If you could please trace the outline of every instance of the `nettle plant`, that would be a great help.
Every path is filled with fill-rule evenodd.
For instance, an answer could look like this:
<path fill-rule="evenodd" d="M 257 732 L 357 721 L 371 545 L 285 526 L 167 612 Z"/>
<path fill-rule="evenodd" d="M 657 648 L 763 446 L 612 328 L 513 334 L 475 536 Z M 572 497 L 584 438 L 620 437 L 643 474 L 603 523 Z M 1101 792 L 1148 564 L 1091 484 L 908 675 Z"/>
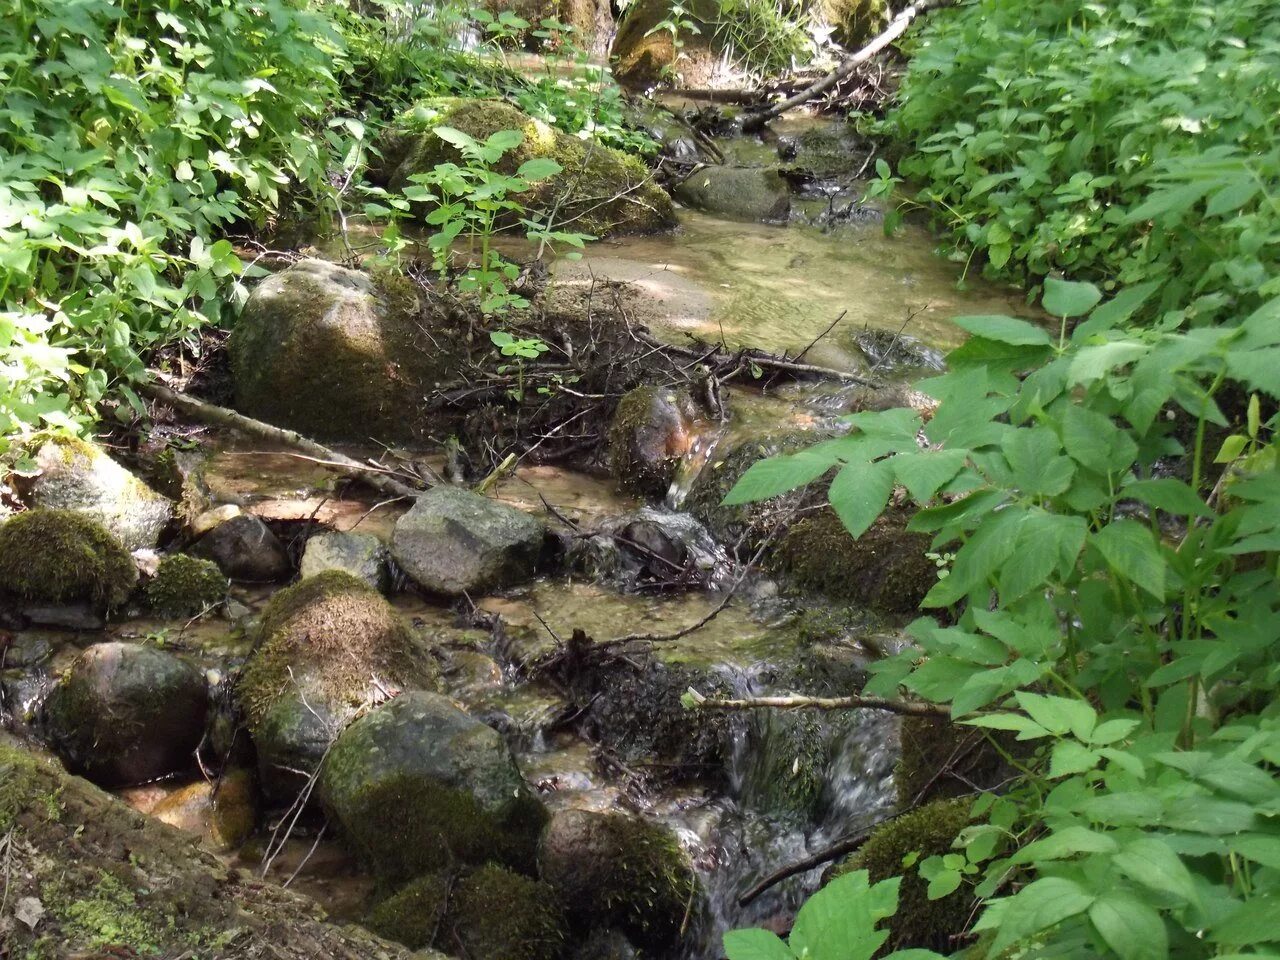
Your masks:
<path fill-rule="evenodd" d="M 1174 321 L 1143 330 L 1123 325 L 1156 292 L 1154 283 L 1130 289 L 1104 304 L 1092 285 L 1048 280 L 1043 307 L 1061 320 L 1056 334 L 1025 320 L 996 315 L 958 319 L 972 337 L 949 356 L 949 372 L 918 385 L 940 403 L 929 422 L 906 409 L 852 415 L 849 435 L 755 465 L 729 494 L 730 503 L 767 498 L 834 473 L 828 499 L 854 537 L 867 530 L 899 487 L 919 506 L 909 529 L 932 534 L 934 551 L 955 556 L 923 603 L 937 612 L 908 627 L 915 646 L 875 663 L 866 693 L 944 704 L 955 722 L 985 730 L 1014 773 L 1005 790 L 982 794 L 952 854 L 917 865 L 935 898 L 964 887 L 981 903 L 969 934 L 991 957 L 1037 955 L 1124 958 L 1275 956 L 1280 946 L 1280 733 L 1280 472 L 1275 459 L 1276 400 L 1280 395 L 1280 300 L 1272 300 L 1235 327 L 1180 329 Z M 849 925 L 847 945 L 834 952 L 808 951 L 813 959 L 859 957 L 879 934 Z M 776 946 L 751 950 L 737 935 L 726 941 L 731 960 L 784 959 Z M 868 888 L 847 893 L 848 909 L 863 910 L 880 896 Z"/>

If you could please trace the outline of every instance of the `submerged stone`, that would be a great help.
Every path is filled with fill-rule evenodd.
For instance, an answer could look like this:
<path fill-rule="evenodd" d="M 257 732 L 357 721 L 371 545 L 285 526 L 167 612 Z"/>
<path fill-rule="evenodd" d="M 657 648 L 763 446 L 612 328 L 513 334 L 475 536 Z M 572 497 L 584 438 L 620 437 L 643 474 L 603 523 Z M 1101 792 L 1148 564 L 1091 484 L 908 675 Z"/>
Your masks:
<path fill-rule="evenodd" d="M 515 584 L 531 576 L 542 551 L 546 529 L 537 519 L 511 506 L 458 487 L 440 485 L 420 495 L 412 508 L 396 522 L 390 549 L 397 563 L 411 579 L 428 591 L 448 596 L 473 595 L 494 588 Z"/>
<path fill-rule="evenodd" d="M 790 215 L 790 189 L 775 169 L 706 166 L 699 168 L 675 188 L 675 196 L 683 204 L 705 212 L 736 220 L 774 222 L 786 221 Z"/>
<path fill-rule="evenodd" d="M 437 694 L 417 691 L 405 693 L 354 722 L 333 744 L 322 770 L 318 788 L 325 810 L 344 833 L 355 853 L 385 882 L 403 882 L 439 868 L 496 861 L 524 871 L 532 871 L 538 835 L 547 816 L 541 802 L 527 784 L 502 737 Z"/>
<path fill-rule="evenodd" d="M 285 547 L 261 518 L 248 514 L 238 514 L 215 526 L 191 547 L 193 554 L 212 560 L 226 576 L 237 581 L 263 583 L 279 581 L 289 575 L 292 565 Z"/>
<path fill-rule="evenodd" d="M 255 789 L 250 771 L 239 769 L 230 771 L 213 782 L 200 780 L 174 791 L 153 807 L 149 814 L 160 821 L 200 837 L 203 843 L 213 850 L 223 852 L 236 849 L 252 835 L 257 818 Z"/>
<path fill-rule="evenodd" d="M 206 679 L 198 668 L 172 654 L 138 644 L 112 642 L 93 645 L 80 655 L 44 705 L 49 742 L 73 770 L 104 786 L 121 786 L 149 781 L 188 767 L 203 736 L 208 702 Z"/>
<path fill-rule="evenodd" d="M 123 604 L 137 583 L 137 570 L 129 553 L 119 541 L 98 522 L 79 512 L 62 510 L 36 509 L 20 514 L 0 525 L 0 596 L 6 595 L 38 605 L 81 603 L 98 608 L 110 608 Z"/>
<path fill-rule="evenodd" d="M 59 438 L 43 443 L 34 453 L 33 458 L 40 472 L 31 482 L 25 498 L 32 507 L 75 511 L 100 523 L 129 550 L 154 548 L 173 514 L 173 503 L 149 487 L 94 444 L 74 438 Z"/>

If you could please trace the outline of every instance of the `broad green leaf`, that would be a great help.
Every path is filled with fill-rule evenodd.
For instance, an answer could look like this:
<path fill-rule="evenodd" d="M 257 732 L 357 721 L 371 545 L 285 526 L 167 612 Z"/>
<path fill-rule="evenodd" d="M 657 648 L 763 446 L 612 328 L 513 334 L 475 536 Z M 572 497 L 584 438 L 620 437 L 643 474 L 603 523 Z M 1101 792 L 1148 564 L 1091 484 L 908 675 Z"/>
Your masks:
<path fill-rule="evenodd" d="M 554 176 L 562 171 L 561 165 L 553 159 L 547 158 L 533 158 L 523 163 L 517 171 L 517 176 L 529 181 L 534 182 Z"/>
<path fill-rule="evenodd" d="M 1087 319 L 1078 324 L 1072 332 L 1072 342 L 1083 343 L 1090 337 L 1104 332 L 1115 327 L 1129 319 L 1150 297 L 1160 286 L 1160 281 L 1152 281 L 1125 288 L 1111 300 L 1095 308 Z"/>
<path fill-rule="evenodd" d="M 1246 946 L 1256 944 L 1280 944 L 1280 895 L 1273 893 L 1264 893 L 1254 897 L 1214 923 L 1209 938 L 1212 942 L 1237 946 Z"/>
<path fill-rule="evenodd" d="M 769 499 L 805 485 L 820 477 L 834 465 L 834 459 L 803 451 L 795 454 L 773 457 L 759 461 L 751 466 L 735 484 L 723 501 L 724 505 L 736 505 Z"/>
<path fill-rule="evenodd" d="M 1097 715 L 1093 708 L 1085 701 L 1023 691 L 1016 694 L 1017 702 L 1036 722 L 1056 735 L 1072 734 L 1079 739 L 1086 742 L 1096 726 Z"/>
<path fill-rule="evenodd" d="M 897 455 L 891 462 L 898 483 L 905 487 L 915 501 L 922 505 L 927 504 L 942 486 L 951 481 L 963 466 L 969 454 L 964 450 L 944 450 L 937 451 L 924 451 Z"/>
<path fill-rule="evenodd" d="M 1120 520 L 1109 524 L 1091 536 L 1090 541 L 1098 550 L 1115 573 L 1125 578 L 1158 599 L 1164 599 L 1167 566 L 1150 529 L 1132 520 Z"/>
<path fill-rule="evenodd" d="M 1169 955 L 1168 937 L 1164 921 L 1158 912 L 1149 905 L 1127 894 L 1117 891 L 1098 899 L 1088 910 L 1089 920 L 1096 931 L 1121 960 L 1165 960 Z"/>
<path fill-rule="evenodd" d="M 723 943 L 726 957 L 730 960 L 796 960 L 790 949 L 774 932 L 756 928 L 728 931 L 723 936 Z"/>
<path fill-rule="evenodd" d="M 1066 740 L 1056 743 L 1052 751 L 1048 776 L 1051 780 L 1086 772 L 1096 768 L 1101 759 L 1099 751 L 1091 750 L 1072 740 Z"/>
<path fill-rule="evenodd" d="M 1044 293 L 1042 304 L 1046 311 L 1056 317 L 1073 317 L 1085 315 L 1101 300 L 1101 292 L 1092 283 L 1065 281 L 1048 276 L 1044 283 Z"/>
<path fill-rule="evenodd" d="M 866 870 L 858 870 L 839 876 L 808 899 L 797 915 L 789 940 L 790 949 L 798 957 L 807 957 L 811 960 L 869 960 L 888 938 L 888 930 L 876 930 L 876 924 L 897 912 L 899 877 L 870 886 Z"/>
<path fill-rule="evenodd" d="M 1107 474 L 1128 470 L 1138 453 L 1137 445 L 1126 432 L 1118 428 L 1109 418 L 1077 404 L 1070 404 L 1065 409 L 1062 420 L 1062 440 L 1067 453 L 1080 464 L 1098 473 Z"/>
<path fill-rule="evenodd" d="M 1030 427 L 1010 431 L 1001 448 L 1013 472 L 1014 483 L 1028 495 L 1055 496 L 1064 492 L 1069 486 L 1075 469 L 1070 459 L 1060 455 L 1061 444 L 1054 432 L 1046 427 Z"/>
<path fill-rule="evenodd" d="M 1001 914 L 997 934 L 990 948 L 991 953 L 998 956 L 1006 949 L 1025 938 L 1051 928 L 1069 918 L 1085 912 L 1097 898 L 1074 881 L 1063 877 L 1045 877 L 1033 881 L 1006 902 Z"/>
<path fill-rule="evenodd" d="M 1158 892 L 1166 893 L 1190 903 L 1197 903 L 1199 898 L 1192 875 L 1187 867 L 1173 850 L 1163 841 L 1154 837 L 1142 837 L 1127 844 L 1112 859 L 1116 867 L 1136 882 Z"/>
<path fill-rule="evenodd" d="M 1187 484 L 1171 477 L 1137 481 L 1129 484 L 1122 488 L 1120 496 L 1134 499 L 1172 514 L 1182 516 L 1210 516 L 1212 512 Z"/>
<path fill-rule="evenodd" d="M 999 315 L 987 315 L 985 316 L 963 316 L 954 318 L 953 323 L 977 337 L 1017 346 L 1049 346 L 1052 341 L 1047 331 L 1025 320 Z"/>
<path fill-rule="evenodd" d="M 1010 860 L 1014 863 L 1024 863 L 1068 859 L 1079 854 L 1110 853 L 1115 851 L 1118 846 L 1114 838 L 1107 834 L 1077 824 L 1056 831 L 1019 849 Z"/>
<path fill-rule="evenodd" d="M 883 511 L 893 490 L 893 468 L 889 459 L 871 463 L 851 462 L 843 466 L 832 482 L 828 494 L 830 504 L 850 534 L 855 538 L 861 536 Z"/>

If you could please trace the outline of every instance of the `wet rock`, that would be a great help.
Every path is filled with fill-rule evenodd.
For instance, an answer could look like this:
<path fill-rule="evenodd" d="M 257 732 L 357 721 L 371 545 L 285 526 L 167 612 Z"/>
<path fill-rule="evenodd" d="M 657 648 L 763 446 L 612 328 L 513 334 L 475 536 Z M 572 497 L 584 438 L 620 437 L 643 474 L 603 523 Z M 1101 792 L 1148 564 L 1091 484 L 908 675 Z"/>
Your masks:
<path fill-rule="evenodd" d="M 943 352 L 922 342 L 917 338 L 908 335 L 881 330 L 867 328 L 854 332 L 851 336 L 853 343 L 866 358 L 871 367 L 883 375 L 900 371 L 922 370 L 941 371 L 945 365 Z"/>
<path fill-rule="evenodd" d="M 83 631 L 91 631 L 103 629 L 107 620 L 94 608 L 81 604 L 50 605 L 46 604 L 29 604 L 24 606 L 22 612 L 33 625 Z"/>
<path fill-rule="evenodd" d="M 566 558 L 572 567 L 597 581 L 610 581 L 624 590 L 656 586 L 666 587 L 705 588 L 720 583 L 729 572 L 730 560 L 703 525 L 689 515 L 646 507 L 635 513 L 603 522 L 598 532 L 588 537 L 575 537 L 568 546 Z"/>
<path fill-rule="evenodd" d="M 365 582 L 340 571 L 325 571 L 278 592 L 265 607 L 254 636 L 256 650 L 244 669 L 236 694 L 257 749 L 263 790 L 271 800 L 289 801 L 294 798 L 339 732 L 360 710 L 380 701 L 390 691 L 405 685 L 434 686 L 434 664 L 420 657 L 402 620 L 382 596 Z"/>
<path fill-rule="evenodd" d="M 695 435 L 695 425 L 700 413 L 688 390 L 643 386 L 630 391 L 620 400 L 609 431 L 609 464 L 611 473 L 623 488 L 640 495 L 659 497 L 666 495 L 681 459 L 688 453 Z"/>
<path fill-rule="evenodd" d="M 175 554 L 162 559 L 154 577 L 146 586 L 147 601 L 155 612 L 165 617 L 190 617 L 216 609 L 224 602 L 229 585 L 227 578 L 214 562 L 184 554 Z"/>
<path fill-rule="evenodd" d="M 128 598 L 137 581 L 137 571 L 131 557 L 120 541 L 96 521 L 81 513 L 61 510 L 36 509 L 17 515 L 0 526 L 0 593 L 35 606 L 86 605 L 95 610 L 119 606 Z"/>
<path fill-rule="evenodd" d="M 500 691 L 504 685 L 501 666 L 492 658 L 480 652 L 468 650 L 458 650 L 449 652 L 445 675 L 450 693 L 466 702 L 471 702 Z"/>
<path fill-rule="evenodd" d="M 500 130 L 519 130 L 525 135 L 522 144 L 505 155 L 495 168 L 503 174 L 513 174 L 520 165 L 533 158 L 550 158 L 560 165 L 561 171 L 521 194 L 521 202 L 530 212 L 546 212 L 556 207 L 560 221 L 572 223 L 571 229 L 598 237 L 628 233 L 648 233 L 675 227 L 676 219 L 670 197 L 652 181 L 649 170 L 639 160 L 612 148 L 590 143 L 557 130 L 502 101 L 464 98 L 442 98 L 421 102 L 401 117 L 381 147 L 385 160 L 385 179 L 392 188 L 404 187 L 410 175 L 428 172 L 441 163 L 462 161 L 456 148 L 433 133 L 437 126 L 449 126 L 482 141 Z"/>
<path fill-rule="evenodd" d="M 240 514 L 218 525 L 206 534 L 191 548 L 193 554 L 213 561 L 226 576 L 237 581 L 266 583 L 281 580 L 290 574 L 292 568 L 286 548 L 261 519 L 249 514 Z"/>
<path fill-rule="evenodd" d="M 538 520 L 511 506 L 458 487 L 440 485 L 419 496 L 413 507 L 396 522 L 390 549 L 397 563 L 412 580 L 428 591 L 448 596 L 475 595 L 490 589 L 518 583 L 532 575 L 544 543 L 545 529 Z"/>
<path fill-rule="evenodd" d="M 778 222 L 788 220 L 790 213 L 790 192 L 786 183 L 777 171 L 772 169 L 707 166 L 698 169 L 674 189 L 675 197 L 682 203 L 690 207 L 727 218 L 748 221 Z"/>
<path fill-rule="evenodd" d="M 104 786 L 128 785 L 158 778 L 189 766 L 203 734 L 208 701 L 205 677 L 197 667 L 171 654 L 138 644 L 112 642 L 93 645 L 84 651 L 46 702 L 45 713 L 50 743 L 73 770 Z"/>
<path fill-rule="evenodd" d="M 328 570 L 339 570 L 354 576 L 381 591 L 386 589 L 388 581 L 388 552 L 382 541 L 374 535 L 339 532 L 327 532 L 314 535 L 307 541 L 300 567 L 300 577 L 306 578 Z"/>
<path fill-rule="evenodd" d="M 209 848 L 219 852 L 234 850 L 243 844 L 253 832 L 257 818 L 255 789 L 251 772 L 242 769 L 230 771 L 214 783 L 201 780 L 172 792 L 152 808 L 150 815 L 165 823 L 200 837 Z"/>
<path fill-rule="evenodd" d="M 346 835 L 353 849 L 384 882 L 402 882 L 443 867 L 498 861 L 531 872 L 537 839 L 546 816 L 542 803 L 527 784 L 500 734 L 459 710 L 450 700 L 437 694 L 415 691 L 405 693 L 354 722 L 335 742 L 322 769 L 319 787 L 325 810 Z"/>
<path fill-rule="evenodd" d="M 624 934 L 616 930 L 597 928 L 580 940 L 569 955 L 570 960 L 639 960 L 640 953 Z"/>
<path fill-rule="evenodd" d="M 241 515 L 242 511 L 239 506 L 232 504 L 222 504 L 202 511 L 193 518 L 189 525 L 191 534 L 196 537 L 200 537 L 208 533 L 221 524 Z"/>
<path fill-rule="evenodd" d="M 691 902 L 697 905 L 698 885 L 691 866 L 675 837 L 663 826 L 622 814 L 569 809 L 554 813 L 543 832 L 539 848 L 541 875 L 560 894 L 573 921 L 580 927 L 614 926 L 643 948 L 662 952 L 678 945 L 683 922 Z"/>
<path fill-rule="evenodd" d="M 43 637 L 30 634 L 22 634 L 10 635 L 0 632 L 0 666 L 11 668 L 27 668 L 34 667 L 47 661 L 53 656 L 53 648 L 49 641 Z"/>
<path fill-rule="evenodd" d="M 33 458 L 40 473 L 30 481 L 24 497 L 31 507 L 74 511 L 100 523 L 129 550 L 155 547 L 173 514 L 172 504 L 115 461 L 100 447 L 79 439 L 61 438 L 45 442 L 35 452 Z"/>
<path fill-rule="evenodd" d="M 253 416 L 321 440 L 400 440 L 412 438 L 421 424 L 410 414 L 437 382 L 446 377 L 461 355 L 455 338 L 425 334 L 424 307 L 412 282 L 385 277 L 375 282 L 369 275 L 320 260 L 304 260 L 262 281 L 252 293 L 228 343 L 238 408 Z"/>

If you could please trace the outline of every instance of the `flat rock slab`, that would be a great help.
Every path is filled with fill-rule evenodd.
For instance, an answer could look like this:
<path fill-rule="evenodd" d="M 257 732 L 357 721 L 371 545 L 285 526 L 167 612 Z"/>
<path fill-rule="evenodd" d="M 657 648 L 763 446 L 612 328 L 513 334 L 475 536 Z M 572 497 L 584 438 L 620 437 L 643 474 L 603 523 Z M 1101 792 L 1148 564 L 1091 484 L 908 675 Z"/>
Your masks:
<path fill-rule="evenodd" d="M 397 563 L 411 579 L 429 592 L 457 597 L 517 583 L 533 575 L 546 536 L 543 523 L 516 508 L 458 487 L 438 486 L 421 495 L 411 510 L 397 521 L 390 548 Z"/>

